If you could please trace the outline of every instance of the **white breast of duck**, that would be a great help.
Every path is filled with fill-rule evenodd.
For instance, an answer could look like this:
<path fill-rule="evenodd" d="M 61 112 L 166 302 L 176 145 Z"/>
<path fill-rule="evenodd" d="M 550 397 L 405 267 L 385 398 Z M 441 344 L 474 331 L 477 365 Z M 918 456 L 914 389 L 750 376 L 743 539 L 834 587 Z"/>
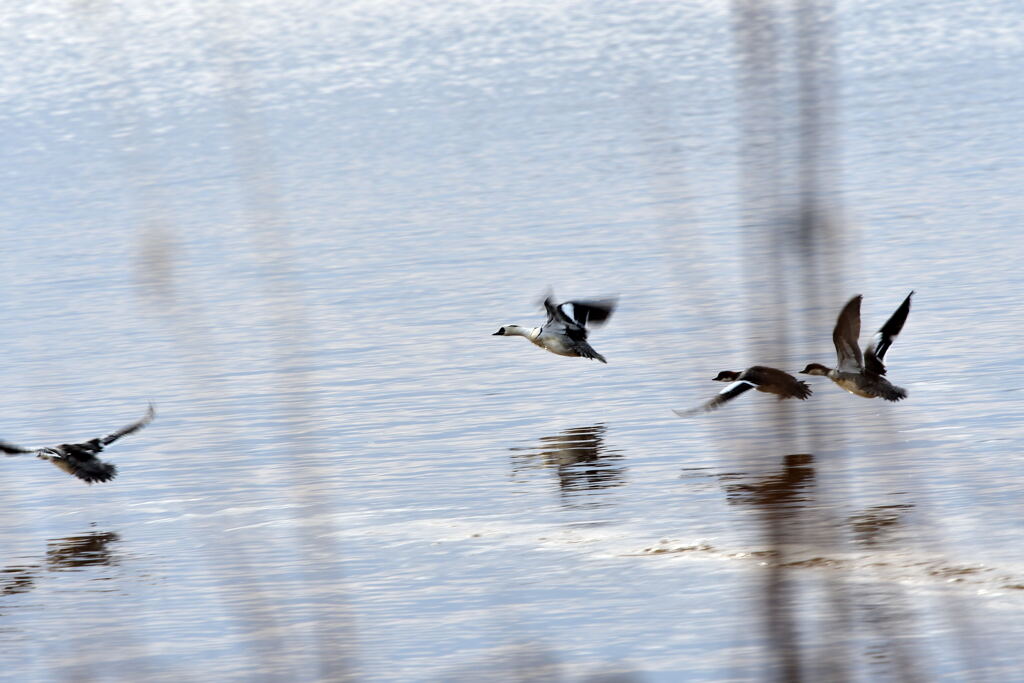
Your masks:
<path fill-rule="evenodd" d="M 549 351 L 558 355 L 569 356 L 576 356 L 580 354 L 576 347 L 575 342 L 563 333 L 548 332 L 543 328 L 534 328 L 535 335 L 530 338 L 534 343 Z"/>

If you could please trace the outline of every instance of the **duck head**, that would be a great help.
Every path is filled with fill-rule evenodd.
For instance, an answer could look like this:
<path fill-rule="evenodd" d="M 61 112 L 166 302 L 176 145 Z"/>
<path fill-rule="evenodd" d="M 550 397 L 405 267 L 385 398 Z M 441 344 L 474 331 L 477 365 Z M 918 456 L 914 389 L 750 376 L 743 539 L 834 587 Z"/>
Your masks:
<path fill-rule="evenodd" d="M 492 334 L 492 336 L 529 336 L 531 330 L 515 325 L 506 325 L 501 327 L 498 331 Z"/>
<path fill-rule="evenodd" d="M 734 381 L 738 379 L 741 373 L 733 371 L 721 371 L 713 380 L 715 381 L 730 382 Z"/>
<path fill-rule="evenodd" d="M 812 363 L 807 365 L 804 369 L 799 372 L 799 374 L 826 376 L 829 374 L 829 368 L 817 363 Z"/>

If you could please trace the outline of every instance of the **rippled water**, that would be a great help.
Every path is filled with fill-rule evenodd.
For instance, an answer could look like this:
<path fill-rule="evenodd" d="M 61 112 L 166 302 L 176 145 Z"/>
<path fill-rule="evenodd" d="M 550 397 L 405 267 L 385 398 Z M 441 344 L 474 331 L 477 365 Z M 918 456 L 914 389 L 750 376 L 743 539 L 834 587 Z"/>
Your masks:
<path fill-rule="evenodd" d="M 109 448 L 119 479 L 90 487 L 29 456 L 0 459 L 7 494 L 0 503 L 0 661 L 11 680 L 483 680 L 489 679 L 758 680 L 800 673 L 809 680 L 1012 680 L 1022 668 L 1015 637 L 1024 626 L 1022 417 L 1021 273 L 1021 67 L 1024 12 L 1016 5 L 841 3 L 829 21 L 835 33 L 837 157 L 825 177 L 845 253 L 813 273 L 750 222 L 750 180 L 739 159 L 772 142 L 740 135 L 764 123 L 744 102 L 731 11 L 723 3 L 245 2 L 222 5 L 51 1 L 0 9 L 5 166 L 0 291 L 5 323 L 1 439 L 31 446 L 98 437 L 157 406 L 157 421 Z M 716 372 L 763 362 L 796 371 L 809 361 L 832 362 L 831 327 L 843 301 L 862 292 L 865 337 L 915 289 L 908 326 L 889 353 L 890 377 L 911 395 L 900 405 L 861 400 L 817 380 L 813 400 L 794 406 L 751 392 L 716 413 L 683 420 L 671 413 L 712 397 Z M 620 308 L 590 339 L 609 365 L 550 355 L 519 339 L 489 336 L 503 323 L 539 324 L 538 300 L 550 286 L 559 298 L 619 296 Z"/>

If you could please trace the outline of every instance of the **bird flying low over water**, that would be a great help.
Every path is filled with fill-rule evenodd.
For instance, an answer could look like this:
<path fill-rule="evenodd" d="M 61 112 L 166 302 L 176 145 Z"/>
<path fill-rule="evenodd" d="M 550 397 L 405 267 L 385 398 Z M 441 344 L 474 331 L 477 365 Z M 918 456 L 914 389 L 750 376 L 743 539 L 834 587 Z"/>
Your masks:
<path fill-rule="evenodd" d="M 898 401 L 908 396 L 904 389 L 892 384 L 884 377 L 886 369 L 882 361 L 887 351 L 902 329 L 909 313 L 913 291 L 912 291 L 876 334 L 862 354 L 858 344 L 860 332 L 860 308 L 862 295 L 855 296 L 846 304 L 839 315 L 833 333 L 833 340 L 837 355 L 837 367 L 832 369 L 817 363 L 808 364 L 801 374 L 826 376 L 846 391 L 865 398 L 880 397 L 889 401 Z"/>
<path fill-rule="evenodd" d="M 62 470 L 88 483 L 109 481 L 117 475 L 116 465 L 101 460 L 96 456 L 108 445 L 122 437 L 141 429 L 150 423 L 156 415 L 151 403 L 146 413 L 141 419 L 106 436 L 75 444 L 61 444 L 57 446 L 34 449 L 27 449 L 0 441 L 0 451 L 8 455 L 35 454 L 38 458 L 49 461 Z"/>
<path fill-rule="evenodd" d="M 751 389 L 777 395 L 780 400 L 790 398 L 807 399 L 813 391 L 806 383 L 779 369 L 755 365 L 741 372 L 729 371 L 721 371 L 714 379 L 715 381 L 730 382 L 718 395 L 700 406 L 686 411 L 673 410 L 678 416 L 685 416 L 702 412 L 709 412 Z"/>
<path fill-rule="evenodd" d="M 523 336 L 536 345 L 558 355 L 589 358 L 598 360 L 603 363 L 607 363 L 606 359 L 591 347 L 587 340 L 588 335 L 587 324 L 600 325 L 607 321 L 616 307 L 617 299 L 579 301 L 570 301 L 556 305 L 549 294 L 543 301 L 548 317 L 544 325 L 539 327 L 527 328 L 516 325 L 504 325 L 491 336 Z"/>

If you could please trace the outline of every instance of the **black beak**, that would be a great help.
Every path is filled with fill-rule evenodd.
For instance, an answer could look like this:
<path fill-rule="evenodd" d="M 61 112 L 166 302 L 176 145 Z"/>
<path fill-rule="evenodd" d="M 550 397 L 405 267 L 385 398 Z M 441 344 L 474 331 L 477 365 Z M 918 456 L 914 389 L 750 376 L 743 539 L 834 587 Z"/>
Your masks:
<path fill-rule="evenodd" d="M 492 336 L 504 336 L 505 332 L 505 328 L 503 327 L 496 332 L 491 335 Z"/>

